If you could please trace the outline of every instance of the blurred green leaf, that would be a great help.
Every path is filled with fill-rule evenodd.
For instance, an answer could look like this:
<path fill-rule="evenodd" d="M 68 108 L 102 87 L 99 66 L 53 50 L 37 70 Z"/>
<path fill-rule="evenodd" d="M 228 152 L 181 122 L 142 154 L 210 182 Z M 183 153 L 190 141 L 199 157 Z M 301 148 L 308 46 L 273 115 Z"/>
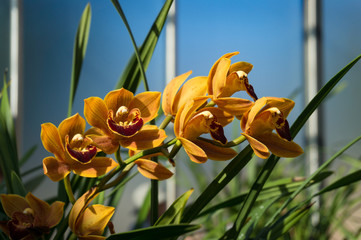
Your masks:
<path fill-rule="evenodd" d="M 44 174 L 40 174 L 35 176 L 29 180 L 28 180 L 24 183 L 25 189 L 26 189 L 30 192 L 32 192 L 42 183 L 45 178 L 45 175 Z"/>
<path fill-rule="evenodd" d="M 6 187 L 8 193 L 14 193 L 13 185 L 11 183 L 12 179 L 11 173 L 14 172 L 19 176 L 19 163 L 17 151 L 16 141 L 16 137 L 13 119 L 12 117 L 8 95 L 6 80 L 4 78 L 4 81 L 0 106 L 0 166 L 4 179 Z"/>
<path fill-rule="evenodd" d="M 357 171 L 352 173 L 346 176 L 345 176 L 333 183 L 324 188 L 315 195 L 320 195 L 325 193 L 342 187 L 347 186 L 361 180 L 361 170 L 359 170 Z"/>
<path fill-rule="evenodd" d="M 68 117 L 71 116 L 72 108 L 73 103 L 79 80 L 82 66 L 83 62 L 86 52 L 89 35 L 91 20 L 91 10 L 90 3 L 88 3 L 83 11 L 81 19 L 79 23 L 75 40 L 74 44 L 72 69 L 70 89 L 69 99 L 68 112 Z"/>
<path fill-rule="evenodd" d="M 185 206 L 191 194 L 193 193 L 194 189 L 190 189 L 175 200 L 172 204 L 157 221 L 155 225 L 161 226 L 159 225 L 167 225 L 173 223 L 178 224 L 180 221 L 180 215 L 181 217 L 185 207 Z"/>
<path fill-rule="evenodd" d="M 156 226 L 145 228 L 135 230 L 127 232 L 112 235 L 107 238 L 109 240 L 143 240 L 156 239 L 158 240 L 165 239 L 173 237 L 177 237 L 189 232 L 194 231 L 200 228 L 200 225 L 180 224 L 176 224 L 174 225 L 160 226 Z"/>
<path fill-rule="evenodd" d="M 147 193 L 139 210 L 135 226 L 136 230 L 137 228 L 141 228 L 142 226 L 145 222 L 146 221 L 149 214 L 150 209 L 151 193 L 150 188 L 147 192 Z"/>
<path fill-rule="evenodd" d="M 19 162 L 20 166 L 21 166 L 27 162 L 34 153 L 36 151 L 37 147 L 37 145 L 35 145 L 31 147 L 24 155 L 20 160 L 20 164 Z"/>
<path fill-rule="evenodd" d="M 149 64 L 161 32 L 163 28 L 165 22 L 167 18 L 168 12 L 174 0 L 166 0 L 163 6 L 151 28 L 148 33 L 143 43 L 139 49 L 140 58 L 144 68 L 146 70 Z M 118 89 L 122 87 L 130 91 L 135 92 L 138 86 L 141 79 L 141 70 L 138 63 L 135 52 L 130 59 L 115 88 Z"/>
<path fill-rule="evenodd" d="M 282 218 L 282 220 L 278 222 L 273 226 L 271 228 L 268 234 L 267 239 L 268 239 L 272 240 L 277 239 L 285 234 L 296 224 L 301 220 L 301 218 L 308 214 L 310 209 L 312 205 L 309 204 L 305 206 L 292 212 L 292 213 L 284 215 L 287 217 Z"/>
<path fill-rule="evenodd" d="M 11 183 L 13 191 L 12 193 L 15 194 L 25 197 L 25 196 L 27 193 L 27 192 L 19 176 L 13 171 L 11 173 Z"/>

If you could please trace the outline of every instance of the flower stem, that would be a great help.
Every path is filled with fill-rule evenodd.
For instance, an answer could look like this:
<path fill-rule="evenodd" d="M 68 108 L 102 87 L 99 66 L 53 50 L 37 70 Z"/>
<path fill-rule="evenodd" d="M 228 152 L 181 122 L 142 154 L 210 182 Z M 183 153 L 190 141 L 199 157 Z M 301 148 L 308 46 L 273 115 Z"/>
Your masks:
<path fill-rule="evenodd" d="M 198 139 L 199 139 L 206 142 L 210 143 L 214 145 L 227 148 L 228 147 L 232 147 L 236 146 L 240 144 L 247 139 L 242 135 L 237 138 L 233 140 L 228 142 L 225 144 L 223 144 L 217 141 L 201 137 L 198 137 Z"/>
<path fill-rule="evenodd" d="M 73 204 L 75 203 L 75 200 L 74 195 L 72 190 L 71 185 L 69 174 L 64 178 L 64 184 L 66 192 L 68 196 L 70 202 Z"/>
<path fill-rule="evenodd" d="M 166 117 L 161 124 L 160 123 L 159 129 L 165 129 L 168 124 L 170 123 L 173 118 L 173 116 L 171 115 L 167 115 Z"/>

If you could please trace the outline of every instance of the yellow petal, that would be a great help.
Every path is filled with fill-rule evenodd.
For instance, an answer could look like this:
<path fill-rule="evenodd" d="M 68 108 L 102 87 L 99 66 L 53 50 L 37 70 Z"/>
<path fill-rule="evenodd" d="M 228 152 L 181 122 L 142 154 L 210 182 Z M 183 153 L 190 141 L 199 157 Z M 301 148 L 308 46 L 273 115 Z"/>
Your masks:
<path fill-rule="evenodd" d="M 164 180 L 169 178 L 173 176 L 173 173 L 161 164 L 150 160 L 143 159 L 139 159 L 135 161 L 135 164 L 137 164 L 138 171 L 145 177 L 150 179 L 159 180 Z"/>
<path fill-rule="evenodd" d="M 87 121 L 91 126 L 96 127 L 100 129 L 105 133 L 109 135 L 111 135 L 110 130 L 109 130 L 106 122 L 108 117 L 108 109 L 105 103 L 101 98 L 97 97 L 91 97 L 84 100 L 84 115 Z"/>
<path fill-rule="evenodd" d="M 16 212 L 23 212 L 25 209 L 30 207 L 25 198 L 15 194 L 0 194 L 1 203 L 5 212 L 8 217 L 12 218 L 13 213 Z"/>
<path fill-rule="evenodd" d="M 119 141 L 115 136 L 109 135 L 104 134 L 102 131 L 96 128 L 91 128 L 86 132 L 86 136 L 92 139 L 93 142 L 91 143 L 93 144 L 99 149 L 100 149 L 105 153 L 109 154 L 113 154 L 119 147 Z"/>
<path fill-rule="evenodd" d="M 104 175 L 110 171 L 118 165 L 113 159 L 106 157 L 96 157 L 88 163 L 86 164 L 79 163 L 75 163 L 72 165 L 72 169 L 74 173 L 83 177 L 87 177 L 92 178 Z"/>
<path fill-rule="evenodd" d="M 120 139 L 120 143 L 123 147 L 128 148 L 132 150 L 141 150 L 153 148 L 158 146 L 163 143 L 164 139 L 168 137 L 163 129 L 158 129 L 156 126 L 152 125 L 145 125 L 137 134 L 129 138 L 124 138 Z"/>
<path fill-rule="evenodd" d="M 56 158 L 52 157 L 47 157 L 43 159 L 43 166 L 44 174 L 48 176 L 51 180 L 56 182 L 61 180 L 65 178 L 70 172 L 70 165 L 67 164 L 67 163 L 59 161 Z"/>
<path fill-rule="evenodd" d="M 178 139 L 180 140 L 184 149 L 190 158 L 190 160 L 196 163 L 203 163 L 207 161 L 208 159 L 208 158 L 205 152 L 199 147 L 194 143 L 184 138 L 180 137 Z"/>
<path fill-rule="evenodd" d="M 250 110 L 248 114 L 248 118 L 246 126 L 246 129 L 250 127 L 249 126 L 253 121 L 256 116 L 267 103 L 267 98 L 263 97 L 262 97 L 255 102 L 253 106 Z"/>
<path fill-rule="evenodd" d="M 115 209 L 114 207 L 105 206 L 97 204 L 90 206 L 84 210 L 83 214 L 78 218 L 77 231 L 75 232 L 81 236 L 96 235 L 102 235 L 105 228 L 114 213 Z"/>
<path fill-rule="evenodd" d="M 201 148 L 203 149 L 209 159 L 218 161 L 222 161 L 231 159 L 237 155 L 237 152 L 231 148 L 220 147 L 207 142 L 196 139 L 196 140 L 192 141 Z"/>
<path fill-rule="evenodd" d="M 78 221 L 78 219 L 87 206 L 98 194 L 95 194 L 95 193 L 97 189 L 94 187 L 85 192 L 78 200 L 77 198 L 77 200 L 73 206 L 69 214 L 69 217 L 68 224 L 70 228 L 75 233 L 79 225 L 77 219 Z"/>
<path fill-rule="evenodd" d="M 232 98 L 228 97 L 226 98 L 220 98 L 212 100 L 217 104 L 217 106 L 220 108 L 235 116 L 241 116 L 253 106 L 253 102 L 249 100 L 240 98 Z"/>
<path fill-rule="evenodd" d="M 229 68 L 231 64 L 231 60 L 227 58 L 224 58 L 220 60 L 216 71 L 213 77 L 212 82 L 213 95 L 217 98 L 220 96 L 223 91 L 223 87 L 224 88 L 226 84 L 226 80 Z"/>
<path fill-rule="evenodd" d="M 68 135 L 70 139 L 72 139 L 74 135 L 79 134 L 77 133 L 83 134 L 85 130 L 86 124 L 85 120 L 78 114 L 78 113 L 66 119 L 61 122 L 58 128 L 61 139 L 65 145 L 65 137 Z"/>
<path fill-rule="evenodd" d="M 182 87 L 175 96 L 171 111 L 172 115 L 176 115 L 176 114 L 182 105 L 183 105 L 190 100 L 195 98 L 198 97 L 205 96 L 207 92 L 207 77 L 203 76 L 199 76 L 188 80 Z"/>
<path fill-rule="evenodd" d="M 171 80 L 167 86 L 165 88 L 163 92 L 162 101 L 162 108 L 165 115 L 173 114 L 172 113 L 172 107 L 175 96 L 180 87 L 189 76 L 192 72 L 193 71 L 189 71 L 185 73 L 178 76 Z"/>
<path fill-rule="evenodd" d="M 59 223 L 62 218 L 64 209 L 64 203 L 59 201 L 56 201 L 50 205 L 50 208 L 47 220 L 47 226 L 49 226 L 51 228 L 55 226 Z"/>
<path fill-rule="evenodd" d="M 41 125 L 41 140 L 45 149 L 50 152 L 54 154 L 57 158 L 63 161 L 65 161 L 65 151 L 64 146 L 57 128 L 51 123 L 45 123 Z"/>
<path fill-rule="evenodd" d="M 106 105 L 109 110 L 113 110 L 114 113 L 116 113 L 119 108 L 119 107 L 123 106 L 128 107 L 131 101 L 134 97 L 134 94 L 131 92 L 123 88 L 115 90 L 114 90 L 110 92 L 105 96 L 104 101 Z"/>
<path fill-rule="evenodd" d="M 253 67 L 253 65 L 247 62 L 237 62 L 233 64 L 232 64 L 229 70 L 230 73 L 240 71 L 242 71 L 248 74 L 252 69 Z"/>
<path fill-rule="evenodd" d="M 296 143 L 292 141 L 288 141 L 278 136 L 278 134 L 274 133 L 269 133 L 258 137 L 258 139 L 264 143 L 274 155 L 281 157 L 285 157 L 290 158 L 296 157 L 302 154 L 303 153 L 303 149 Z"/>
<path fill-rule="evenodd" d="M 157 115 L 160 104 L 161 94 L 160 92 L 144 92 L 135 96 L 132 100 L 129 105 L 129 110 L 136 108 L 140 109 L 141 115 L 142 120 L 143 118 L 144 124 L 155 118 Z"/>
<path fill-rule="evenodd" d="M 208 86 L 208 94 L 211 95 L 215 95 L 213 91 L 214 91 L 213 86 L 213 79 L 218 67 L 218 65 L 221 60 L 222 59 L 226 58 L 230 58 L 240 53 L 238 52 L 234 52 L 232 53 L 228 53 L 224 55 L 215 62 L 212 67 L 209 73 L 208 78 L 207 84 Z"/>
<path fill-rule="evenodd" d="M 267 101 L 267 106 L 268 108 L 272 107 L 276 107 L 277 108 L 283 113 L 283 117 L 286 119 L 290 112 L 293 108 L 295 104 L 295 102 L 289 99 L 285 98 L 270 97 L 266 97 Z"/>
<path fill-rule="evenodd" d="M 270 155 L 269 149 L 268 149 L 266 145 L 254 138 L 244 133 L 241 134 L 244 135 L 257 156 L 263 159 L 267 159 Z"/>
<path fill-rule="evenodd" d="M 216 118 L 216 121 L 222 125 L 223 127 L 227 125 L 232 122 L 234 118 L 233 115 L 228 112 L 227 112 L 222 109 L 214 107 L 205 107 L 207 108 L 203 108 L 198 112 L 204 111 L 208 111 L 212 113 Z M 198 113 L 199 112 L 195 113 L 198 114 Z"/>

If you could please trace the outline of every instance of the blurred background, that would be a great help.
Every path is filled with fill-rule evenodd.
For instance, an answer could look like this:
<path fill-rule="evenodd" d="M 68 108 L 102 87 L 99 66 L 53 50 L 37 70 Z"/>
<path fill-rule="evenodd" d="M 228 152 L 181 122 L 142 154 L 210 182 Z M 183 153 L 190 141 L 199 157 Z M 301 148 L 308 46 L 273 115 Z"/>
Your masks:
<path fill-rule="evenodd" d="M 259 97 L 266 96 L 294 98 L 296 105 L 289 118 L 291 125 L 308 101 L 307 81 L 311 78 L 307 70 L 317 67 L 318 86 L 324 84 L 342 68 L 361 53 L 361 2 L 357 0 L 340 1 L 334 0 L 320 1 L 316 12 L 319 19 L 314 35 L 318 37 L 318 48 L 310 51 L 317 54 L 317 62 L 309 62 L 309 54 L 305 53 L 305 44 L 308 34 L 306 23 L 308 1 L 241 1 L 237 0 L 215 1 L 178 0 L 174 4 L 175 15 L 167 22 L 175 25 L 175 33 L 166 37 L 166 31 L 162 32 L 147 72 L 147 77 L 152 91 L 163 91 L 166 84 L 176 75 L 192 70 L 192 76 L 207 75 L 214 62 L 225 53 L 240 51 L 239 55 L 232 58 L 232 62 L 244 60 L 255 65 L 248 77 Z M 23 172 L 38 166 L 37 174 L 42 172 L 41 165 L 42 159 L 50 154 L 43 148 L 40 139 L 40 125 L 45 122 L 51 122 L 57 125 L 66 117 L 68 103 L 74 39 L 82 12 L 89 1 L 91 5 L 92 17 L 88 46 L 74 103 L 73 113 L 79 112 L 83 116 L 83 99 L 93 96 L 104 97 L 109 91 L 113 90 L 134 50 L 130 38 L 120 17 L 110 1 L 87 0 L 65 0 L 61 1 L 47 0 L 0 0 L 0 69 L 3 73 L 8 68 L 10 79 L 12 75 L 19 79 L 19 93 L 12 92 L 12 105 L 17 100 L 15 115 L 17 119 L 18 139 L 21 155 L 34 146 L 36 150 L 29 161 L 22 167 Z M 360 134 L 361 68 L 358 63 L 346 76 L 332 96 L 324 103 L 317 119 L 318 130 L 314 130 L 317 148 L 322 150 L 321 156 L 312 161 L 326 159 L 352 139 Z M 145 0 L 131 1 L 119 0 L 138 44 L 142 43 L 163 4 L 164 0 Z M 116 215 L 118 220 L 115 225 L 119 232 L 132 228 L 141 200 L 150 184 L 146 179 L 139 175 L 127 187 Z M 176 187 L 177 195 L 192 187 L 198 188 L 199 181 L 209 182 L 224 164 L 209 162 L 199 167 L 204 169 L 203 180 L 186 178 L 193 165 L 185 158 L 179 158 L 177 162 Z M 57 184 L 44 177 L 33 193 L 46 199 L 55 195 Z M 299 176 L 307 173 L 307 157 L 295 158 Z M 307 134 L 303 132 L 294 140 L 307 149 L 308 145 Z M 166 58 L 168 40 L 175 45 L 174 60 Z M 354 149 L 348 152 L 350 158 L 360 159 L 361 150 Z M 166 185 L 161 183 L 160 199 L 166 199 Z M 173 64 L 175 71 L 166 73 L 167 64 Z M 139 92 L 144 91 L 141 83 Z M 283 176 L 292 177 L 290 172 Z M 283 171 L 281 163 L 279 171 Z"/>

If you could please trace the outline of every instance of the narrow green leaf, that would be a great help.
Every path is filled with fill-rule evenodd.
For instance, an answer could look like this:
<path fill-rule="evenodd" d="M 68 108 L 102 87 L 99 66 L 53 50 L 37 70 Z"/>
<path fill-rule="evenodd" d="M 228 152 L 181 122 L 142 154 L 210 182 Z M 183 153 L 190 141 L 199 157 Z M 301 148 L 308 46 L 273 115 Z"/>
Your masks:
<path fill-rule="evenodd" d="M 72 108 L 73 103 L 78 84 L 82 66 L 83 62 L 86 52 L 89 34 L 91 21 L 91 10 L 90 3 L 88 3 L 83 11 L 81 19 L 79 23 L 75 40 L 74 44 L 73 55 L 73 59 L 71 79 L 69 99 L 68 112 L 68 117 L 71 116 Z"/>
<path fill-rule="evenodd" d="M 191 222 L 210 201 L 230 182 L 247 164 L 251 160 L 253 153 L 252 149 L 249 145 L 239 153 L 216 177 L 207 187 L 190 207 L 186 210 L 184 215 L 181 222 Z"/>
<path fill-rule="evenodd" d="M 156 19 L 153 24 L 148 33 L 143 43 L 139 49 L 140 60 L 143 64 L 144 70 L 146 71 L 149 64 L 152 56 L 165 22 L 167 18 L 168 12 L 174 0 L 166 0 Z M 135 54 L 133 54 L 128 63 L 123 73 L 122 74 L 120 79 L 116 85 L 115 89 L 124 88 L 130 91 L 135 92 L 138 86 L 141 79 L 141 70 L 138 63 L 137 58 Z"/>
<path fill-rule="evenodd" d="M 268 234 L 267 239 L 274 240 L 272 239 L 277 239 L 287 233 L 288 233 L 291 228 L 301 220 L 301 218 L 308 214 L 312 205 L 308 205 L 300 209 L 294 211 L 286 217 L 271 228 Z"/>
<path fill-rule="evenodd" d="M 15 194 L 17 194 L 24 197 L 27 193 L 23 184 L 19 176 L 13 171 L 11 173 L 11 183 L 13 191 L 12 193 Z"/>
<path fill-rule="evenodd" d="M 36 151 L 37 147 L 37 145 L 32 146 L 29 150 L 28 148 L 28 150 L 20 160 L 20 164 L 19 162 L 20 166 L 21 166 L 27 162 L 34 153 Z"/>
<path fill-rule="evenodd" d="M 361 170 L 359 170 L 357 171 L 352 173 L 345 176 L 333 183 L 324 188 L 315 195 L 320 195 L 333 190 L 346 186 L 350 186 L 349 185 L 361 180 Z"/>
<path fill-rule="evenodd" d="M 182 214 L 188 200 L 191 194 L 193 193 L 194 189 L 190 189 L 173 202 L 173 203 L 164 213 L 157 221 L 155 225 L 161 226 L 159 225 L 167 225 L 173 223 L 178 224 L 180 221 L 180 217 Z"/>
<path fill-rule="evenodd" d="M 131 231 L 112 235 L 107 238 L 109 240 L 143 240 L 156 239 L 158 240 L 165 239 L 173 237 L 177 237 L 189 232 L 194 231 L 200 228 L 200 225 L 181 224 L 177 224 L 175 225 L 159 226 L 155 226 Z"/>

